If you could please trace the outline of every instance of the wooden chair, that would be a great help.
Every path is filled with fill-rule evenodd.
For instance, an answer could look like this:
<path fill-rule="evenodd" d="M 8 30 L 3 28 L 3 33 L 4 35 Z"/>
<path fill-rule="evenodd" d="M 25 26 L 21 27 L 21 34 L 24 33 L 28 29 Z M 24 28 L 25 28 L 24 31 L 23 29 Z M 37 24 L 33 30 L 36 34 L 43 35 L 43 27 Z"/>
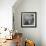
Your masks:
<path fill-rule="evenodd" d="M 25 42 L 25 46 L 35 46 L 35 43 L 31 40 L 26 40 Z"/>
<path fill-rule="evenodd" d="M 22 42 L 22 33 L 15 33 L 15 38 L 16 46 L 21 46 Z"/>

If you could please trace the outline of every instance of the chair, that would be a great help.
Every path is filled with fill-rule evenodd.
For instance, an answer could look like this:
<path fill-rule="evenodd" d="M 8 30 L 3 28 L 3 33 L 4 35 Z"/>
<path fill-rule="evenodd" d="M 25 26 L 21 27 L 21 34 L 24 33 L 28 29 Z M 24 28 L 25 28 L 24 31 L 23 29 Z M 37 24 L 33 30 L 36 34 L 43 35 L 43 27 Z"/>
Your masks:
<path fill-rule="evenodd" d="M 22 44 L 22 33 L 15 33 L 15 38 L 16 46 L 21 46 Z"/>
<path fill-rule="evenodd" d="M 26 40 L 25 42 L 25 46 L 35 46 L 35 43 L 31 40 Z"/>

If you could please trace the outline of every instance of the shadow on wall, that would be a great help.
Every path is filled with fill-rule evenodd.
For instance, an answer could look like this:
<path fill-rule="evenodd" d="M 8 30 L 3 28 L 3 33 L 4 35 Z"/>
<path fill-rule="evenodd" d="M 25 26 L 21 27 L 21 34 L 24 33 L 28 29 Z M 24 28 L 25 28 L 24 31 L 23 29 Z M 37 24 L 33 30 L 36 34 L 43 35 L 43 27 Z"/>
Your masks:
<path fill-rule="evenodd" d="M 36 46 L 41 46 L 41 41 L 39 37 L 38 38 L 28 33 L 28 36 L 27 34 L 23 34 L 24 40 L 28 39 L 33 40 Z"/>

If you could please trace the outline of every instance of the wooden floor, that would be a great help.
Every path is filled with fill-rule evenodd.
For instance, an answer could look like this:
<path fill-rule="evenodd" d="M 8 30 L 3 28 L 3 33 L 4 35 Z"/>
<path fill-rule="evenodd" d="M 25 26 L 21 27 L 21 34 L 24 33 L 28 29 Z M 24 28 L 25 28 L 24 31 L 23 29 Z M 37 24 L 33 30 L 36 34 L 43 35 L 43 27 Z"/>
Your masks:
<path fill-rule="evenodd" d="M 1 44 L 3 45 L 0 45 L 1 46 L 16 46 L 15 41 L 15 39 L 11 40 L 5 40 L 7 41 Z"/>

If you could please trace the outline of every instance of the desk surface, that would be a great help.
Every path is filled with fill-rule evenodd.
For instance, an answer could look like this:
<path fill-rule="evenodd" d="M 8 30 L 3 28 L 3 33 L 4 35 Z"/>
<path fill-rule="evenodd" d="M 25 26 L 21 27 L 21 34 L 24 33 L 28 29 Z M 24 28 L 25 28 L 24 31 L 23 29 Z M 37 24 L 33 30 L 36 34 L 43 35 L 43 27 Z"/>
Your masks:
<path fill-rule="evenodd" d="M 6 42 L 2 43 L 2 46 L 15 46 L 15 39 L 13 40 L 6 40 Z M 1 46 L 1 42 L 0 44 Z M 2 38 L 2 40 L 3 40 L 3 39 Z"/>

